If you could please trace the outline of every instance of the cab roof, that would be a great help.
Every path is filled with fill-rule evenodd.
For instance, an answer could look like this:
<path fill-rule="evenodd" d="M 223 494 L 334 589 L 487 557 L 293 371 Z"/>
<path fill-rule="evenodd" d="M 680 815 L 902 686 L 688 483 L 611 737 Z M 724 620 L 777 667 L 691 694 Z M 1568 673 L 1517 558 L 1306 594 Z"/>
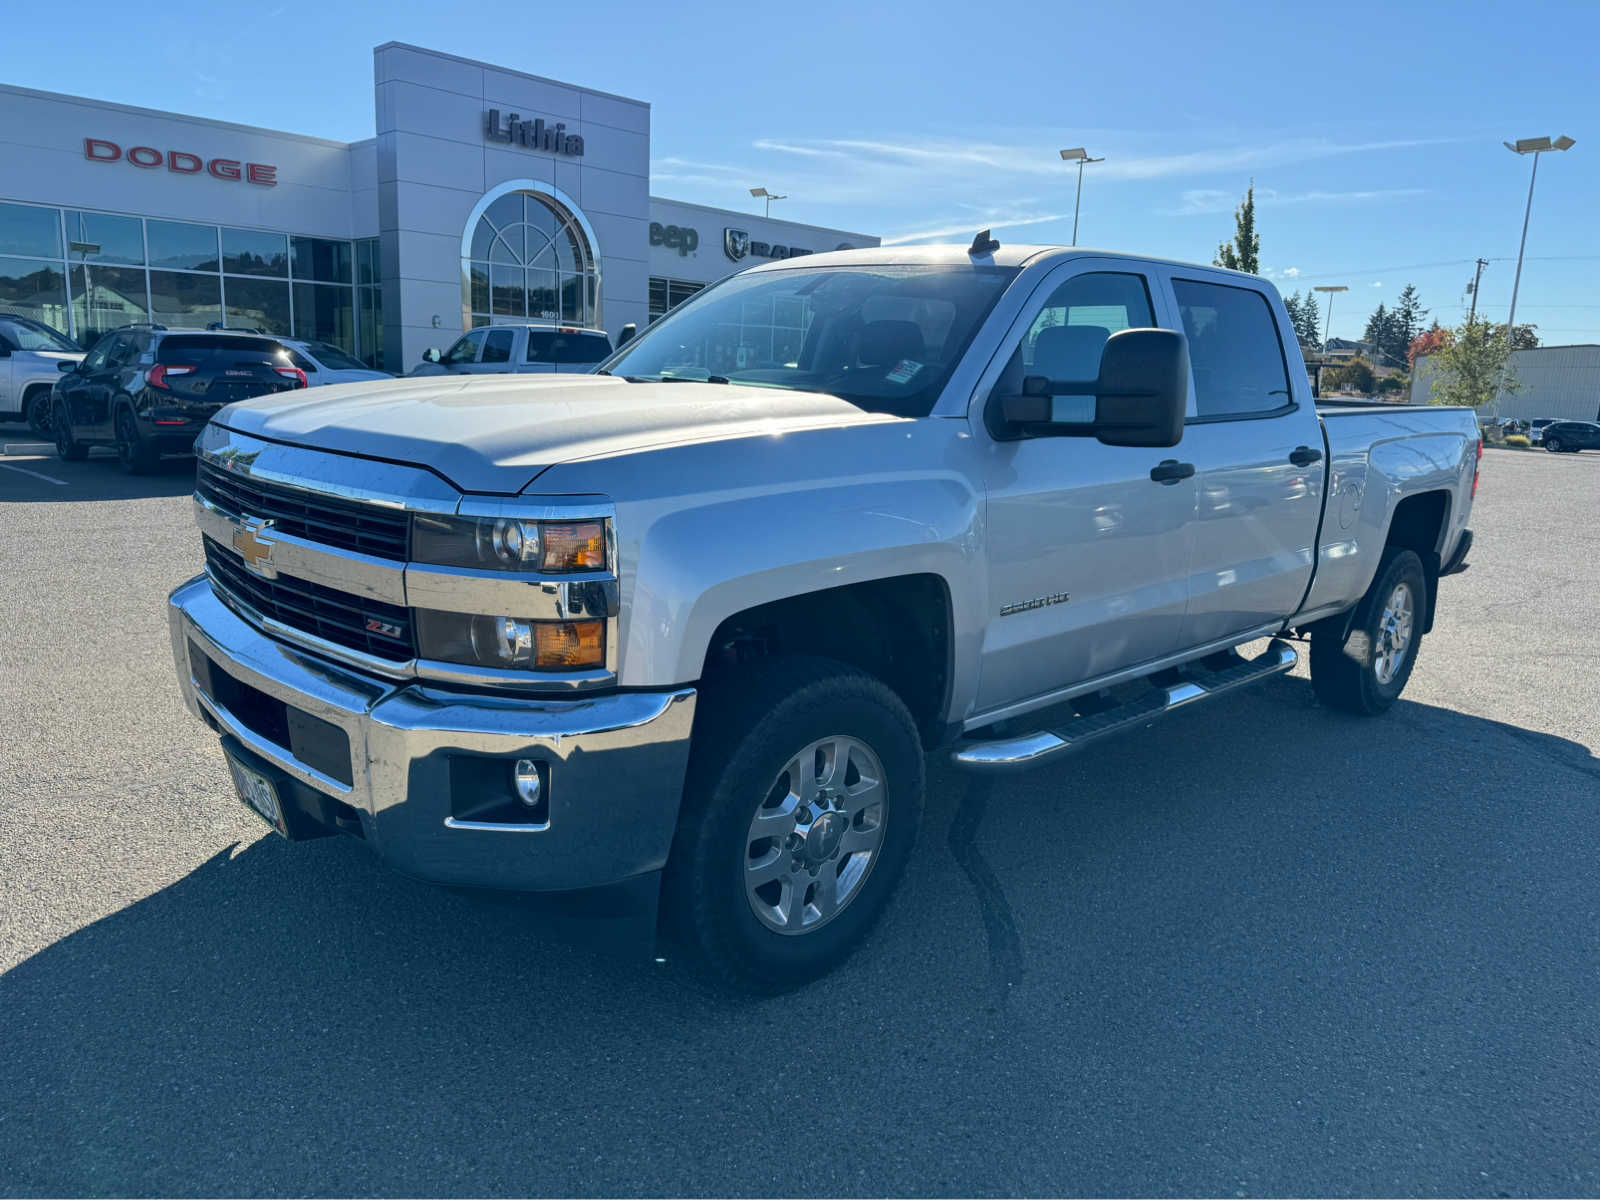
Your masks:
<path fill-rule="evenodd" d="M 1045 260 L 1063 260 L 1075 257 L 1107 258 L 1140 263 L 1154 263 L 1240 276 L 1259 283 L 1267 282 L 1260 277 L 1215 266 L 1153 256 L 1081 247 L 1003 243 L 990 254 L 970 255 L 967 244 L 935 244 L 880 246 L 819 253 L 764 263 L 748 270 L 756 272 L 811 266 L 828 267 L 859 265 L 950 265 L 966 263 L 1018 268 Z"/>

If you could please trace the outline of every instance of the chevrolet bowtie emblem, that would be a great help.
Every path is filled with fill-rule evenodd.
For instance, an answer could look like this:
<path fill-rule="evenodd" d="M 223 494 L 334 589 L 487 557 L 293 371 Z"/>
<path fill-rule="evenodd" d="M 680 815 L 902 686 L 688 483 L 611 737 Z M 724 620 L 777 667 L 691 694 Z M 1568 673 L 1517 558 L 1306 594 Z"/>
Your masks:
<path fill-rule="evenodd" d="M 272 521 L 252 518 L 245 521 L 233 534 L 233 546 L 250 570 L 268 578 L 276 574 L 270 563 L 276 540 L 264 535 L 273 525 Z"/>

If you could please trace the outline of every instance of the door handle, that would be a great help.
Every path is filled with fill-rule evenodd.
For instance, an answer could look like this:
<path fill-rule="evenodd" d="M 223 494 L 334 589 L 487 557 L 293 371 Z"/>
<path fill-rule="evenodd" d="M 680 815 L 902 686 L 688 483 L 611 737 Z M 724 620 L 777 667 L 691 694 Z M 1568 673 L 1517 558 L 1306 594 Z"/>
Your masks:
<path fill-rule="evenodd" d="M 1180 462 L 1174 459 L 1168 459 L 1153 467 L 1149 473 L 1151 480 L 1166 485 L 1173 485 L 1196 474 L 1193 463 Z"/>
<path fill-rule="evenodd" d="M 1308 466 L 1321 460 L 1322 456 L 1321 450 L 1302 445 L 1296 448 L 1289 456 L 1289 461 L 1293 464 L 1301 467 Z"/>

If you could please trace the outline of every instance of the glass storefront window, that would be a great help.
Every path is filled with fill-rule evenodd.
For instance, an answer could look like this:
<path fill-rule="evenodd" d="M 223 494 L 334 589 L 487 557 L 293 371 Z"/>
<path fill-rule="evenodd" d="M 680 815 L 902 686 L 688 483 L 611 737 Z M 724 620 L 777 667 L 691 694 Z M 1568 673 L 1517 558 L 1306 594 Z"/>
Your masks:
<path fill-rule="evenodd" d="M 146 304 L 146 273 L 143 269 L 93 264 L 76 264 L 71 269 L 70 283 L 77 341 L 88 349 L 106 330 L 148 319 Z"/>
<path fill-rule="evenodd" d="M 380 282 L 381 276 L 379 240 L 374 238 L 356 242 L 357 282 L 364 285 L 375 285 Z"/>
<path fill-rule="evenodd" d="M 58 209 L 14 204 L 0 204 L 0 255 L 16 255 L 58 259 L 62 257 L 60 215 Z"/>
<path fill-rule="evenodd" d="M 64 332 L 69 328 L 65 274 L 59 261 L 0 257 L 0 311 L 32 318 Z"/>
<path fill-rule="evenodd" d="M 252 328 L 267 334 L 290 336 L 290 298 L 288 282 L 230 276 L 223 281 L 227 326 L 235 328 Z"/>
<path fill-rule="evenodd" d="M 291 238 L 292 272 L 294 279 L 349 284 L 352 280 L 352 251 L 350 241 L 304 237 Z"/>
<path fill-rule="evenodd" d="M 157 267 L 217 272 L 219 268 L 218 231 L 216 226 L 176 222 L 149 220 L 146 224 L 150 267 Z"/>
<path fill-rule="evenodd" d="M 65 214 L 69 259 L 74 262 L 132 265 L 142 265 L 145 259 L 142 223 L 139 218 L 96 213 L 70 211 Z"/>
<path fill-rule="evenodd" d="M 223 228 L 221 232 L 223 260 L 223 268 L 226 273 L 262 276 L 285 276 L 288 272 L 288 258 L 287 239 L 284 235 L 247 230 Z"/>
<path fill-rule="evenodd" d="M 361 287 L 357 289 L 359 309 L 359 353 L 364 362 L 370 367 L 381 368 L 383 360 L 383 331 L 381 290 L 375 287 Z"/>
<path fill-rule="evenodd" d="M 352 289 L 344 286 L 295 282 L 294 288 L 293 336 L 305 340 L 331 343 L 349 351 L 355 350 L 355 320 Z"/>
<path fill-rule="evenodd" d="M 151 270 L 150 275 L 152 319 L 156 323 L 171 326 L 203 328 L 210 323 L 222 321 L 220 281 L 219 276 L 208 274 L 195 274 Z"/>
<path fill-rule="evenodd" d="M 590 324 L 598 322 L 599 291 L 592 251 L 577 219 L 551 199 L 539 194 L 516 192 L 499 197 L 488 206 L 471 233 L 463 263 L 463 307 L 468 325 L 488 324 L 492 319 L 524 316 L 533 320 L 566 320 Z"/>

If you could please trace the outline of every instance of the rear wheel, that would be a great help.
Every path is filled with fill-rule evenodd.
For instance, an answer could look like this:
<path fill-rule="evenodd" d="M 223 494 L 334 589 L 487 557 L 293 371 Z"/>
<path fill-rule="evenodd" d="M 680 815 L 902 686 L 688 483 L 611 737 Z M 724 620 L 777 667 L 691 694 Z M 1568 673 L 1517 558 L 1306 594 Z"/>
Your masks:
<path fill-rule="evenodd" d="M 52 425 L 53 403 L 50 389 L 46 387 L 37 387 L 29 391 L 24 400 L 24 414 L 31 429 L 42 436 L 50 434 Z"/>
<path fill-rule="evenodd" d="M 1560 439 L 1555 437 L 1545 437 L 1543 444 L 1546 450 L 1553 453 L 1561 453 L 1563 449 Z"/>
<path fill-rule="evenodd" d="M 666 882 L 667 919 L 703 965 L 724 982 L 746 991 L 775 992 L 793 988 L 827 973 L 851 954 L 884 910 L 912 851 L 923 804 L 923 755 L 914 721 L 897 695 L 873 677 L 830 659 L 774 659 L 725 684 L 708 684 L 697 719 L 694 750 Z"/>
<path fill-rule="evenodd" d="M 1330 707 L 1362 715 L 1376 715 L 1391 707 L 1405 687 L 1416 661 L 1427 607 L 1427 581 L 1419 556 L 1412 550 L 1390 546 L 1385 552 L 1373 583 L 1358 606 L 1346 637 L 1340 622 L 1326 624 L 1312 633 L 1310 660 L 1313 688 L 1319 700 Z"/>
<path fill-rule="evenodd" d="M 74 439 L 69 419 L 64 405 L 58 402 L 54 407 L 53 429 L 58 457 L 62 460 L 72 462 L 81 461 L 87 457 L 87 447 L 80 444 Z"/>
<path fill-rule="evenodd" d="M 115 425 L 117 454 L 123 469 L 130 474 L 139 475 L 152 473 L 159 466 L 160 456 L 158 448 L 139 437 L 132 411 L 125 407 L 118 410 Z"/>

